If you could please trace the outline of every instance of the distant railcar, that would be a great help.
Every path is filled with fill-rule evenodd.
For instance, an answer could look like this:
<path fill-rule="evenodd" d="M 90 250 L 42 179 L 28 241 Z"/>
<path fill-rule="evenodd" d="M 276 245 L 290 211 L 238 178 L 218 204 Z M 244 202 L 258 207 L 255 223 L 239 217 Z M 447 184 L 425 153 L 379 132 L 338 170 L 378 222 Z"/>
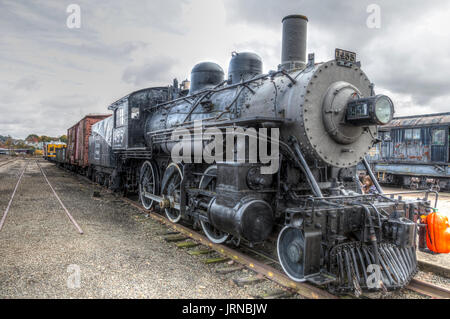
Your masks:
<path fill-rule="evenodd" d="M 113 188 L 117 188 L 119 186 L 113 187 L 114 177 L 114 169 L 116 166 L 116 156 L 112 151 L 112 134 L 114 123 L 114 118 L 111 116 L 92 125 L 91 135 L 89 138 L 89 170 L 88 175 L 95 181 L 106 186 Z"/>
<path fill-rule="evenodd" d="M 56 154 L 57 150 L 64 147 L 65 149 L 66 145 L 67 144 L 60 142 L 47 142 L 49 143 L 44 143 L 43 152 L 43 154 L 44 158 L 51 161 L 55 161 L 56 157 Z"/>
<path fill-rule="evenodd" d="M 44 151 L 40 149 L 36 149 L 34 152 L 34 155 L 37 156 L 43 156 L 44 152 Z"/>
<path fill-rule="evenodd" d="M 89 114 L 67 130 L 67 148 L 65 156 L 65 164 L 70 168 L 83 174 L 87 174 L 88 160 L 88 151 L 89 137 L 91 133 L 91 129 L 92 125 L 110 116 L 110 114 Z"/>
<path fill-rule="evenodd" d="M 56 149 L 55 160 L 58 166 L 62 166 L 65 162 L 67 146 L 65 145 L 62 147 L 60 147 Z"/>
<path fill-rule="evenodd" d="M 450 112 L 413 116 L 397 117 L 388 125 L 380 127 L 379 134 L 381 141 L 372 151 L 368 158 L 378 178 L 381 183 L 406 186 L 415 189 L 424 189 L 431 188 L 435 190 L 450 190 L 450 165 L 449 161 L 450 155 L 449 145 L 450 121 Z"/>

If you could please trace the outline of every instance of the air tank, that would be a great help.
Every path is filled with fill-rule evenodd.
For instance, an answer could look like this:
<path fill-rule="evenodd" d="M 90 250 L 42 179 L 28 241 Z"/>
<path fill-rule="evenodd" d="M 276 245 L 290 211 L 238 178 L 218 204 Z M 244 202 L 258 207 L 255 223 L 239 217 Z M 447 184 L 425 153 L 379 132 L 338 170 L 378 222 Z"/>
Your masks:
<path fill-rule="evenodd" d="M 211 88 L 219 84 L 224 81 L 224 73 L 222 68 L 218 64 L 211 62 L 201 62 L 194 66 L 191 72 L 191 78 L 190 85 L 189 94 L 192 94 L 207 88 Z"/>
<path fill-rule="evenodd" d="M 260 57 L 256 54 L 251 52 L 242 52 L 238 53 L 233 51 L 232 56 L 229 64 L 228 75 L 228 80 L 230 84 L 234 84 L 238 83 L 242 80 L 245 81 L 250 79 L 262 73 L 262 61 Z"/>

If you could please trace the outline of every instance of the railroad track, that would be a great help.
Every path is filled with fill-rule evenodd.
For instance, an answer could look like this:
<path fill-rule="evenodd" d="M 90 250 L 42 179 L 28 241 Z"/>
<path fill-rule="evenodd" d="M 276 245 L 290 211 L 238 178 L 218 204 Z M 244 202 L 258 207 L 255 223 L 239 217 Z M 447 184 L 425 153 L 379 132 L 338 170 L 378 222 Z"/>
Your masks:
<path fill-rule="evenodd" d="M 16 161 L 15 157 L 14 159 L 7 160 L 3 162 L 0 162 L 0 167 L 6 166 L 6 165 Z"/>
<path fill-rule="evenodd" d="M 39 164 L 37 159 L 35 162 L 43 176 L 45 180 L 51 189 L 54 195 L 67 215 L 69 219 L 74 225 L 79 233 L 84 234 L 81 228 L 70 213 L 61 200 L 48 179 L 45 172 Z M 4 212 L 0 221 L 0 232 L 3 227 L 16 193 L 24 174 L 31 160 L 26 160 L 26 163 L 18 179 L 7 206 Z M 12 159 L 9 163 L 17 159 Z M 2 164 L 6 165 L 7 163 Z"/>
<path fill-rule="evenodd" d="M 79 233 L 82 234 L 83 234 L 83 230 L 81 228 L 75 220 L 61 200 L 60 198 L 51 184 L 46 175 L 45 172 L 39 164 L 37 160 L 35 160 L 36 163 L 44 178 L 51 189 L 54 195 L 58 201 L 65 212 L 69 219 L 76 228 Z"/>
<path fill-rule="evenodd" d="M 7 206 L 2 216 L 2 218 L 0 221 L 0 232 L 2 229 L 9 211 L 14 198 L 19 185 L 25 172 L 29 164 L 28 161 L 22 170 L 14 189 Z"/>
<path fill-rule="evenodd" d="M 274 268 L 243 253 L 224 245 L 212 243 L 204 236 L 180 224 L 174 224 L 164 217 L 152 211 L 148 211 L 139 204 L 128 198 L 123 197 L 122 200 L 143 212 L 147 213 L 152 218 L 162 223 L 188 238 L 190 238 L 199 243 L 209 248 L 214 250 L 228 259 L 240 264 L 266 278 L 277 283 L 282 286 L 293 290 L 297 293 L 306 298 L 313 299 L 336 299 L 337 297 L 324 290 L 309 284 L 296 282 L 290 279 L 284 274 Z"/>
<path fill-rule="evenodd" d="M 199 243 L 208 249 L 198 250 L 192 254 L 205 254 L 212 250 L 224 257 L 220 258 L 211 258 L 210 263 L 232 261 L 241 266 L 231 266 L 220 269 L 220 273 L 239 271 L 244 267 L 257 273 L 253 279 L 242 279 L 241 283 L 255 283 L 265 279 L 270 280 L 308 299 L 332 299 L 347 298 L 350 296 L 336 296 L 319 287 L 311 285 L 307 283 L 300 283 L 292 280 L 283 273 L 270 265 L 278 264 L 278 261 L 264 253 L 247 246 L 243 246 L 243 250 L 253 254 L 253 257 L 248 254 L 225 245 L 212 243 L 203 235 L 181 224 L 174 224 L 162 215 L 153 211 L 149 211 L 142 207 L 138 202 L 126 197 L 120 197 L 121 200 L 146 214 L 153 219 L 163 224 L 173 231 L 167 233 L 166 240 L 171 242 L 175 242 L 178 248 L 188 248 L 197 247 Z M 450 290 L 416 279 L 412 279 L 410 283 L 406 288 L 407 289 L 431 298 L 450 299 Z M 76 176 L 94 185 L 98 185 L 86 177 L 78 175 L 69 171 Z M 103 188 L 107 193 L 114 194 L 110 189 Z M 277 297 L 277 294 L 267 296 L 268 298 Z M 258 260 L 254 257 L 260 257 L 266 261 Z M 370 298 L 372 297 L 363 295 L 362 298 Z M 239 285 L 239 281 L 234 283 Z"/>
<path fill-rule="evenodd" d="M 408 289 L 433 298 L 442 299 L 450 299 L 450 290 L 418 279 L 413 278 L 407 288 Z"/>
<path fill-rule="evenodd" d="M 147 214 L 154 219 L 164 224 L 179 233 L 216 251 L 220 254 L 254 271 L 258 274 L 285 287 L 293 290 L 297 293 L 306 298 L 313 299 L 336 299 L 340 297 L 331 294 L 324 290 L 306 283 L 299 283 L 292 280 L 279 271 L 263 262 L 258 261 L 251 257 L 227 246 L 211 243 L 206 237 L 185 226 L 178 224 L 173 224 L 163 216 L 151 211 L 146 210 L 138 203 L 128 198 L 123 197 L 122 200 L 143 212 Z M 446 299 L 450 299 L 450 290 L 432 284 L 418 279 L 412 279 L 406 289 L 413 291 L 432 298 Z M 267 259 L 272 263 L 278 263 L 278 261 L 274 260 L 269 256 L 265 256 L 260 252 L 244 245 L 244 249 L 252 252 Z M 233 269 L 239 270 L 237 267 Z"/>

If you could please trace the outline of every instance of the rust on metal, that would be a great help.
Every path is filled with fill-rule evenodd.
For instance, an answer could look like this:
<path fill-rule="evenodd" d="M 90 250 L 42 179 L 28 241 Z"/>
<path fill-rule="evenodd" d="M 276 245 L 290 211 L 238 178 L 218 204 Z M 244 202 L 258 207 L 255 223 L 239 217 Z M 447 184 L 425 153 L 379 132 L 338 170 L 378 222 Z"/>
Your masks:
<path fill-rule="evenodd" d="M 89 165 L 88 160 L 88 155 L 89 137 L 91 134 L 92 125 L 112 115 L 110 114 L 89 114 L 82 119 L 74 125 L 68 129 L 67 134 L 67 143 L 66 160 L 68 164 L 75 165 L 85 168 Z"/>
<path fill-rule="evenodd" d="M 446 278 L 450 278 L 450 268 L 447 268 L 441 265 L 440 265 L 433 263 L 427 262 L 423 260 L 418 260 L 418 264 L 420 269 L 425 271 L 429 271 L 444 277 Z"/>
<path fill-rule="evenodd" d="M 450 111 L 445 113 L 439 113 L 422 115 L 416 116 L 418 115 L 410 116 L 396 117 L 388 124 L 383 126 L 383 128 L 392 128 L 402 126 L 400 127 L 407 126 L 427 125 L 442 124 L 446 124 L 450 123 Z"/>
<path fill-rule="evenodd" d="M 409 289 L 428 296 L 433 298 L 442 299 L 450 299 L 450 290 L 449 290 L 445 288 L 434 285 L 421 280 L 416 279 L 412 279 L 410 283 L 407 287 Z"/>

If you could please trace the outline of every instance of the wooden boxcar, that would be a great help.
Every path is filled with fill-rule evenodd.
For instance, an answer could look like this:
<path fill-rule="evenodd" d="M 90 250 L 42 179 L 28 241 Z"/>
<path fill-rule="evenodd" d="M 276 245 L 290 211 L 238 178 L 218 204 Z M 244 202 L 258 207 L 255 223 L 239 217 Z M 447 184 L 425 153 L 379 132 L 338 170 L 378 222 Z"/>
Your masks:
<path fill-rule="evenodd" d="M 85 173 L 87 168 L 89 165 L 88 159 L 89 153 L 88 149 L 89 143 L 89 137 L 91 134 L 91 129 L 92 125 L 112 115 L 110 114 L 89 114 L 82 119 L 74 125 L 68 129 L 67 134 L 67 150 L 65 155 L 66 157 L 66 164 L 72 169 L 80 172 L 81 173 Z"/>
<path fill-rule="evenodd" d="M 450 190 L 449 136 L 450 130 L 450 112 L 433 114 L 400 117 L 394 118 L 392 122 L 388 125 L 380 127 L 379 134 L 381 141 L 372 151 L 368 159 L 381 183 L 395 184 L 409 187 L 413 189 L 422 189 L 429 188 Z"/>

